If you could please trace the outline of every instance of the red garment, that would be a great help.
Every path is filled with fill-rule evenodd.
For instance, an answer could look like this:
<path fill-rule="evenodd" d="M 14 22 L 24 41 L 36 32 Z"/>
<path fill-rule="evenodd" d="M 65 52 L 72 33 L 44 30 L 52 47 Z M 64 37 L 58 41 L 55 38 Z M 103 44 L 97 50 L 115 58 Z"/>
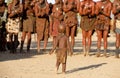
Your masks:
<path fill-rule="evenodd" d="M 53 18 L 53 22 L 52 29 L 52 36 L 57 36 L 58 34 L 58 27 L 60 24 L 60 23 L 59 19 Z"/>

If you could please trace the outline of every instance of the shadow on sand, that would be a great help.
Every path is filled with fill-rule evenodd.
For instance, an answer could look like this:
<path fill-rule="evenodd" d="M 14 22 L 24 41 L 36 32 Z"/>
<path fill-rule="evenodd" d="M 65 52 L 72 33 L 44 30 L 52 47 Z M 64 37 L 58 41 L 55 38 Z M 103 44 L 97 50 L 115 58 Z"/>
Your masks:
<path fill-rule="evenodd" d="M 18 52 L 13 54 L 14 53 L 9 53 L 9 51 L 1 53 L 0 54 L 0 62 L 13 60 L 17 60 L 29 58 L 35 58 L 32 56 L 38 55 L 43 56 L 41 55 L 48 54 L 49 49 L 46 49 L 46 51 L 42 51 L 39 53 L 38 54 L 36 49 L 32 49 L 31 51 L 27 53 L 28 52 L 20 53 Z M 19 49 L 17 50 L 19 51 Z"/>
<path fill-rule="evenodd" d="M 80 71 L 80 70 L 84 70 L 97 68 L 103 65 L 108 64 L 106 63 L 99 63 L 101 64 L 90 65 L 85 67 L 77 68 L 71 69 L 73 70 L 69 70 L 65 73 L 68 74 Z"/>

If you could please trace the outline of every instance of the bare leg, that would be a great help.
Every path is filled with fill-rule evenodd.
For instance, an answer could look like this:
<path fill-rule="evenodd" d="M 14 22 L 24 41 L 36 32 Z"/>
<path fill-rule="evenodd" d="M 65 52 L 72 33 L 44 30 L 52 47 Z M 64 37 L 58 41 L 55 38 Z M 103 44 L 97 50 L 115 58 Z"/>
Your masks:
<path fill-rule="evenodd" d="M 88 41 L 87 44 L 88 42 L 86 49 L 87 47 L 87 55 L 89 55 L 89 51 L 91 46 L 91 42 L 92 30 L 91 30 L 87 32 L 87 37 Z"/>
<path fill-rule="evenodd" d="M 62 63 L 62 73 L 65 73 L 66 71 L 66 63 Z"/>
<path fill-rule="evenodd" d="M 56 72 L 57 73 L 58 73 L 59 65 L 60 67 L 60 63 L 57 59 L 56 65 L 56 69 L 57 67 Z"/>
<path fill-rule="evenodd" d="M 31 32 L 28 32 L 27 35 L 27 52 L 31 51 L 30 50 L 31 40 Z"/>
<path fill-rule="evenodd" d="M 115 57 L 118 58 L 119 58 L 119 51 L 120 39 L 120 34 L 118 33 L 116 33 L 116 48 Z"/>
<path fill-rule="evenodd" d="M 72 48 L 74 48 L 75 42 L 75 36 L 76 26 L 73 26 L 71 30 L 71 42 Z"/>
<path fill-rule="evenodd" d="M 119 40 L 120 36 L 117 32 L 116 34 L 116 47 L 119 48 L 120 42 L 120 38 Z"/>
<path fill-rule="evenodd" d="M 101 42 L 102 36 L 102 31 L 98 30 L 96 30 L 97 34 L 97 40 L 98 38 L 97 45 L 97 55 L 95 56 L 99 57 L 100 55 Z"/>
<path fill-rule="evenodd" d="M 107 57 L 107 53 L 106 55 L 107 51 L 107 39 L 108 31 L 104 31 L 103 34 L 104 46 L 104 56 Z"/>
<path fill-rule="evenodd" d="M 49 29 L 48 25 L 49 27 L 48 22 L 47 20 L 46 24 L 44 36 L 44 47 L 43 51 L 47 50 L 46 49 L 47 44 L 48 42 L 49 33 Z"/>
<path fill-rule="evenodd" d="M 38 33 L 37 35 L 37 50 L 39 54 L 40 52 L 40 39 Z"/>
<path fill-rule="evenodd" d="M 108 31 L 104 31 L 103 35 L 104 45 L 104 49 L 107 49 L 107 39 Z"/>
<path fill-rule="evenodd" d="M 56 42 L 56 36 L 54 36 L 53 39 L 53 48 L 55 46 Z"/>
<path fill-rule="evenodd" d="M 21 42 L 20 51 L 21 53 L 23 51 L 23 47 L 26 36 L 26 32 L 22 32 Z"/>
<path fill-rule="evenodd" d="M 46 48 L 48 41 L 48 37 L 45 37 L 44 40 L 44 50 L 45 52 Z"/>
<path fill-rule="evenodd" d="M 117 47 L 120 47 L 120 33 L 119 36 L 119 46 Z"/>
<path fill-rule="evenodd" d="M 84 56 L 86 56 L 86 31 L 82 30 L 82 40 L 83 48 Z"/>

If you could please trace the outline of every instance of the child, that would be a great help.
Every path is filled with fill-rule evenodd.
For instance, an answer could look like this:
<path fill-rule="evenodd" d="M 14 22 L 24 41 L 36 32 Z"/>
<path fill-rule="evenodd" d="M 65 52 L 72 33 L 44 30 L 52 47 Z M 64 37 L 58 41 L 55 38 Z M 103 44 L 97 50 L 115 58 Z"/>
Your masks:
<path fill-rule="evenodd" d="M 66 65 L 67 55 L 67 50 L 69 52 L 70 56 L 73 54 L 70 44 L 68 37 L 65 35 L 65 27 L 62 22 L 58 27 L 58 29 L 59 35 L 57 37 L 55 46 L 53 48 L 50 53 L 51 55 L 53 53 L 56 48 L 56 52 L 57 60 L 56 62 L 57 72 L 61 63 L 62 63 L 62 73 L 65 73 L 66 69 Z"/>

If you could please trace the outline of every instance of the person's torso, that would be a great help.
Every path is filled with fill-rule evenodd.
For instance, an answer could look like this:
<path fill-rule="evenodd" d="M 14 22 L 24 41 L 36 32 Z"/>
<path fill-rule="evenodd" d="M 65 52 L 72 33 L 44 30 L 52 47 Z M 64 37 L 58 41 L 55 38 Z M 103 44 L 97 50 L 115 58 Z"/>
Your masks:
<path fill-rule="evenodd" d="M 64 36 L 59 36 L 58 39 L 58 47 L 62 49 L 63 48 L 67 48 L 67 39 L 66 35 L 62 35 Z"/>
<path fill-rule="evenodd" d="M 63 14 L 62 7 L 61 5 L 54 5 L 53 8 L 53 13 L 52 11 L 53 17 L 58 18 Z"/>

